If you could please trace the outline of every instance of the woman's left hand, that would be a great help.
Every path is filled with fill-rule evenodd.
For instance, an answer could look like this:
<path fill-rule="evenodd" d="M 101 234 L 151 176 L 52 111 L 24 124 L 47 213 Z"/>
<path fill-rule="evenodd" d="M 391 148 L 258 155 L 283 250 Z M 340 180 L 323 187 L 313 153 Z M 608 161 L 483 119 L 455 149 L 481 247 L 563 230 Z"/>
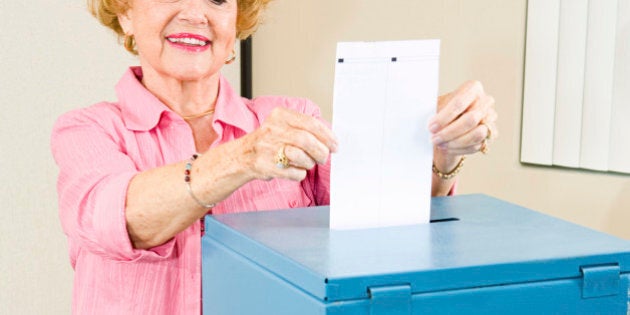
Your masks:
<path fill-rule="evenodd" d="M 495 103 L 494 98 L 486 93 L 481 83 L 477 81 L 468 81 L 452 92 L 439 97 L 437 113 L 429 122 L 429 129 L 432 134 L 432 141 L 434 145 L 434 162 L 437 168 L 445 172 L 452 170 L 459 162 L 462 156 L 472 154 L 481 151 L 485 153 L 488 149 L 489 144 L 498 136 L 496 121 L 498 116 L 494 107 Z"/>

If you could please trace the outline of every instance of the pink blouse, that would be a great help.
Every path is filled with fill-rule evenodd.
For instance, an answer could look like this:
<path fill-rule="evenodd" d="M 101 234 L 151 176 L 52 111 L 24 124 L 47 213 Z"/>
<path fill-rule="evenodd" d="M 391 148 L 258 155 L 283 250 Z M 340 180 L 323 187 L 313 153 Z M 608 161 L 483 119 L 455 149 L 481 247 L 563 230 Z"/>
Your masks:
<path fill-rule="evenodd" d="M 130 241 L 125 222 L 125 199 L 128 183 L 134 175 L 146 170 L 189 159 L 196 150 L 191 130 L 185 121 L 162 103 L 139 82 L 143 71 L 138 67 L 132 67 L 124 75 L 116 86 L 118 102 L 103 102 L 62 115 L 55 124 L 51 140 L 52 152 L 60 170 L 58 179 L 59 213 L 63 229 L 68 238 L 70 261 L 75 271 L 72 309 L 74 314 L 201 314 L 201 276 L 200 223 L 197 222 L 164 244 L 148 250 L 134 249 Z M 243 186 L 214 208 L 214 213 L 227 213 L 313 206 L 329 204 L 329 178 L 330 164 L 313 168 L 301 183 L 287 180 L 253 181 Z M 279 97 L 261 97 L 250 100 L 238 97 L 225 79 L 221 77 L 219 94 L 211 126 L 217 133 L 218 139 L 213 146 L 231 141 L 255 130 L 275 106 L 283 106 L 321 119 L 318 107 L 306 99 Z M 186 189 L 182 178 L 181 189 Z"/>

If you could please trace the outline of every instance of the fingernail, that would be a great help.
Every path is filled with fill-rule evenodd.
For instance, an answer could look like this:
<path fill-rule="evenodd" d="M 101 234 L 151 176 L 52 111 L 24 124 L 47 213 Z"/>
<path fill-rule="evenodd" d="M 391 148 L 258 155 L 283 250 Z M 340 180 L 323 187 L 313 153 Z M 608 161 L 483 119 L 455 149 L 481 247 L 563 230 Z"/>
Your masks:
<path fill-rule="evenodd" d="M 439 136 L 433 136 L 431 139 L 433 143 L 437 145 L 441 145 L 442 143 L 442 138 Z"/>
<path fill-rule="evenodd" d="M 332 143 L 331 146 L 331 152 L 337 152 L 338 147 L 338 143 L 336 141 Z"/>
<path fill-rule="evenodd" d="M 431 123 L 429 127 L 429 131 L 432 133 L 436 133 L 439 129 L 439 124 L 437 123 Z"/>

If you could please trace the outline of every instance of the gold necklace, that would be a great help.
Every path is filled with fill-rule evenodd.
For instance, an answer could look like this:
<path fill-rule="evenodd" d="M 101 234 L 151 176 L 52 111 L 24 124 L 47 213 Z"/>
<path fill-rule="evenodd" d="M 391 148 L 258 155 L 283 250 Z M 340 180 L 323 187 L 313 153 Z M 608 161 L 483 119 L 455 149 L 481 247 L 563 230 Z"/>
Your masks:
<path fill-rule="evenodd" d="M 190 120 L 213 114 L 215 110 L 213 108 L 204 112 L 196 114 L 182 116 L 183 119 L 186 120 Z"/>

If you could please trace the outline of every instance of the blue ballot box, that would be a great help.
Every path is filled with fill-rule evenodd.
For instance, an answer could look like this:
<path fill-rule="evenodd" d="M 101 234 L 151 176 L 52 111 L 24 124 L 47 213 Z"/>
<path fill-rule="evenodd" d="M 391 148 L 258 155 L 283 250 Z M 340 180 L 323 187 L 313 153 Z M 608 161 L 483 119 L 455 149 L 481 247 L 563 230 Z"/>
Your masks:
<path fill-rule="evenodd" d="M 432 220 L 430 224 L 346 231 L 328 230 L 328 207 L 323 207 L 211 216 L 206 218 L 206 235 L 202 238 L 203 300 L 204 314 L 220 315 L 257 314 L 273 315 L 382 314 L 627 314 L 630 273 L 630 242 L 607 235 L 484 195 L 465 195 L 432 199 Z"/>

